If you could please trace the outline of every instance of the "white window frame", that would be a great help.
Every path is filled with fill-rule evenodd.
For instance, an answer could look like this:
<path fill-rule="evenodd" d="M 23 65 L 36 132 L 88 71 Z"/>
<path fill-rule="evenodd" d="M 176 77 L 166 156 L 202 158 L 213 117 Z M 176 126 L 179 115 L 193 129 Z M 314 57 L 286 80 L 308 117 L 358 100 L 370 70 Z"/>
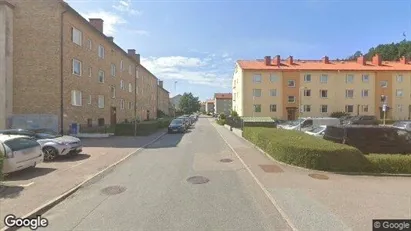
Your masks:
<path fill-rule="evenodd" d="M 294 96 L 288 96 L 287 98 L 287 102 L 290 103 L 295 103 L 296 101 L 296 97 Z M 293 97 L 293 100 L 291 101 L 290 102 L 290 97 Z"/>
<path fill-rule="evenodd" d="M 320 79 L 320 83 L 328 83 L 328 75 L 324 74 L 321 74 Z"/>
<path fill-rule="evenodd" d="M 311 90 L 312 89 L 304 89 L 303 95 L 305 96 L 303 97 L 311 97 L 312 94 L 310 93 L 312 93 Z M 309 95 L 307 94 L 309 91 L 310 94 Z"/>
<path fill-rule="evenodd" d="M 120 89 L 124 90 L 124 81 L 122 80 L 120 80 Z"/>
<path fill-rule="evenodd" d="M 380 87 L 383 88 L 387 88 L 388 86 L 388 81 L 384 80 L 380 81 Z"/>
<path fill-rule="evenodd" d="M 71 105 L 74 106 L 82 106 L 82 92 L 77 90 L 72 90 L 71 93 Z"/>
<path fill-rule="evenodd" d="M 404 75 L 400 74 L 396 76 L 396 81 L 399 82 L 403 82 L 403 76 Z"/>
<path fill-rule="evenodd" d="M 104 83 L 105 81 L 105 72 L 103 70 L 99 70 L 98 73 L 98 82 L 100 83 Z M 100 76 L 101 78 L 102 76 L 102 82 L 101 80 Z"/>
<path fill-rule="evenodd" d="M 83 36 L 82 31 L 81 31 L 78 29 L 74 27 L 72 27 L 72 42 L 80 46 L 82 46 L 82 42 Z"/>
<path fill-rule="evenodd" d="M 104 108 L 105 106 L 105 99 L 104 95 L 98 95 L 98 108 Z"/>
<path fill-rule="evenodd" d="M 123 71 L 124 69 L 124 63 L 122 59 L 120 62 L 120 70 Z"/>
<path fill-rule="evenodd" d="M 92 67 L 89 67 L 89 77 L 92 77 Z"/>
<path fill-rule="evenodd" d="M 304 82 L 308 82 L 307 83 L 312 81 L 312 77 L 311 74 L 305 74 L 304 77 Z"/>
<path fill-rule="evenodd" d="M 311 112 L 311 105 L 303 105 L 303 112 Z"/>
<path fill-rule="evenodd" d="M 92 104 L 92 95 L 89 95 L 88 102 L 89 105 Z"/>
<path fill-rule="evenodd" d="M 328 98 L 328 90 L 320 90 L 320 98 Z M 326 96 L 324 96 L 323 97 L 322 92 L 326 92 Z"/>
<path fill-rule="evenodd" d="M 90 39 L 88 39 L 88 49 L 91 50 L 92 50 L 92 40 Z"/>
<path fill-rule="evenodd" d="M 363 98 L 368 97 L 369 97 L 369 89 L 363 89 L 361 92 L 361 94 Z M 367 94 L 365 94 L 366 91 Z"/>
<path fill-rule="evenodd" d="M 275 83 L 273 82 L 278 82 L 279 78 L 276 74 L 270 74 L 270 82 Z"/>
<path fill-rule="evenodd" d="M 296 87 L 296 81 L 294 80 L 287 80 L 287 87 L 293 87 L 291 88 Z M 289 84 L 292 83 L 291 85 Z"/>
<path fill-rule="evenodd" d="M 105 49 L 103 45 L 102 47 L 101 43 L 98 47 L 98 54 L 99 58 L 104 59 L 105 57 Z"/>
<path fill-rule="evenodd" d="M 369 82 L 369 75 L 367 74 L 363 74 L 362 77 L 362 82 L 367 83 Z"/>
<path fill-rule="evenodd" d="M 133 88 L 131 83 L 129 83 L 128 86 L 129 89 L 129 93 L 132 93 L 133 92 Z"/>
<path fill-rule="evenodd" d="M 320 113 L 328 113 L 328 105 L 320 105 Z M 326 110 L 325 111 L 323 110 L 325 107 Z"/>
<path fill-rule="evenodd" d="M 354 90 L 352 89 L 346 89 L 345 96 L 345 98 L 354 98 Z M 349 94 L 347 93 L 352 92 L 352 94 L 350 97 Z"/>
<path fill-rule="evenodd" d="M 262 75 L 260 74 L 254 74 L 253 79 L 253 83 L 261 83 L 262 81 Z"/>
<path fill-rule="evenodd" d="M 403 97 L 404 96 L 404 92 L 403 89 L 396 89 L 396 97 Z"/>
<path fill-rule="evenodd" d="M 277 105 L 275 104 L 270 104 L 269 107 L 270 112 L 277 112 Z M 273 107 L 275 110 L 272 110 L 272 105 Z"/>
<path fill-rule="evenodd" d="M 114 77 L 116 76 L 116 68 L 115 64 L 112 63 L 111 66 L 110 70 L 111 68 L 111 76 Z"/>
<path fill-rule="evenodd" d="M 354 105 L 345 105 L 345 112 L 350 113 L 353 113 L 354 111 Z M 350 106 L 352 109 L 352 111 L 351 112 L 347 109 L 349 109 Z"/>
<path fill-rule="evenodd" d="M 252 92 L 253 97 L 261 97 L 262 95 L 262 89 L 253 89 L 253 94 Z M 256 95 L 256 92 L 260 92 L 260 94 L 258 95 Z"/>
<path fill-rule="evenodd" d="M 354 75 L 352 74 L 347 74 L 346 77 L 346 83 L 354 83 Z"/>
<path fill-rule="evenodd" d="M 125 100 L 124 99 L 120 99 L 120 109 L 123 110 L 125 109 Z"/>
<path fill-rule="evenodd" d="M 277 95 L 277 89 L 270 89 L 270 96 L 272 97 L 276 97 Z"/>
<path fill-rule="evenodd" d="M 110 94 L 112 99 L 115 99 L 116 97 L 116 90 L 115 86 L 110 86 Z"/>
<path fill-rule="evenodd" d="M 74 75 L 81 76 L 82 74 L 82 63 L 81 61 L 76 59 L 72 59 L 72 74 Z M 79 72 L 80 73 L 76 73 L 75 71 L 76 67 L 75 68 L 76 64 L 78 64 Z"/>

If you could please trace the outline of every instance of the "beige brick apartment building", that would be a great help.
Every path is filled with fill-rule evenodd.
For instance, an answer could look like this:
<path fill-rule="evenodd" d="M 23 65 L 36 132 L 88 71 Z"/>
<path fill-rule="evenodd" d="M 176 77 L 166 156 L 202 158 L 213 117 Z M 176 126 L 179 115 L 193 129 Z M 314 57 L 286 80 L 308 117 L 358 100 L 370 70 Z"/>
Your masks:
<path fill-rule="evenodd" d="M 18 115 L 53 115 L 56 119 L 56 126 L 67 130 L 71 123 L 95 125 L 106 125 L 135 119 L 154 119 L 157 115 L 157 101 L 168 100 L 168 95 L 158 93 L 158 79 L 144 67 L 140 63 L 140 56 L 135 50 L 130 49 L 126 52 L 113 42 L 113 38 L 103 34 L 104 23 L 102 19 L 85 19 L 66 3 L 61 0 L 38 0 L 34 1 L 20 0 L 0 0 L 0 48 L 0 129 L 6 127 L 6 118 Z"/>
<path fill-rule="evenodd" d="M 163 81 L 159 81 L 158 88 L 158 109 L 167 115 L 170 115 L 170 105 L 169 92 L 165 89 L 163 87 Z"/>

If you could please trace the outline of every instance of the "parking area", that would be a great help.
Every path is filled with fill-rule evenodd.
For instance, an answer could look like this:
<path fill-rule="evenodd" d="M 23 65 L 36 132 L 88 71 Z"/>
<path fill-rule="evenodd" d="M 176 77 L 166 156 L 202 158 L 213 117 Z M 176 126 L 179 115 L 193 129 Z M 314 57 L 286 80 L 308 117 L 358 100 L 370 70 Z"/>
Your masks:
<path fill-rule="evenodd" d="M 66 157 L 59 158 L 51 162 L 46 162 L 39 164 L 36 168 L 24 170 L 10 174 L 6 176 L 0 189 L 0 205 L 1 203 L 0 217 L 4 217 L 7 214 L 14 214 L 18 216 L 22 216 L 64 193 L 82 182 L 91 176 L 95 174 L 154 140 L 165 132 L 161 131 L 148 136 L 142 137 L 114 137 L 98 139 L 84 139 L 82 142 L 84 147 L 83 152 L 76 156 Z"/>

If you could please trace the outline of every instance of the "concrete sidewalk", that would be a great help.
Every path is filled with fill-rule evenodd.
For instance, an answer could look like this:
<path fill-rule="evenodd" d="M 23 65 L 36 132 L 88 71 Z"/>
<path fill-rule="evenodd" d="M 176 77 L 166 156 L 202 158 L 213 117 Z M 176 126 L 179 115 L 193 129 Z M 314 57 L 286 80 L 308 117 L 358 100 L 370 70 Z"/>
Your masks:
<path fill-rule="evenodd" d="M 0 216 L 2 220 L 1 227 L 4 227 L 3 218 L 8 214 L 13 214 L 20 217 L 25 215 L 66 192 L 107 167 L 115 163 L 125 157 L 137 151 L 142 147 L 165 133 L 163 130 L 149 136 L 141 137 L 113 137 L 101 139 L 89 139 L 83 141 L 83 154 L 78 157 L 85 156 L 74 162 L 69 159 L 39 164 L 35 169 L 21 172 L 17 174 L 5 178 L 5 182 L 2 183 L 7 186 L 0 191 Z"/>
<path fill-rule="evenodd" d="M 286 214 L 286 218 L 296 230 L 312 231 L 341 230 L 372 230 L 372 219 L 411 219 L 411 177 L 384 177 L 362 176 L 351 176 L 327 173 L 292 167 L 273 161 L 258 150 L 251 144 L 233 133 L 223 126 L 215 125 L 216 129 L 246 164 L 274 199 L 278 207 Z M 309 174 L 316 174 L 321 179 L 310 177 Z"/>

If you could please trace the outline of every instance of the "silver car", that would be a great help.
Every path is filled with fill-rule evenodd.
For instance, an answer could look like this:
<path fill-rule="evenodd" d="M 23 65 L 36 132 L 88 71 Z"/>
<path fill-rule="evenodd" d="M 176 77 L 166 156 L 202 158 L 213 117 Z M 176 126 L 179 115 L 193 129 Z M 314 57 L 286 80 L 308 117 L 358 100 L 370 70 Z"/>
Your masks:
<path fill-rule="evenodd" d="M 411 131 L 411 120 L 407 120 L 409 121 L 398 121 L 393 124 L 393 128 L 394 127 L 406 130 L 407 131 Z"/>
<path fill-rule="evenodd" d="M 44 155 L 44 161 L 49 161 L 54 160 L 57 156 L 76 155 L 83 151 L 82 150 L 82 144 L 79 138 L 68 136 L 62 136 L 55 133 L 51 131 L 43 129 L 34 130 L 18 129 L 11 129 L 9 130 L 0 131 L 0 134 L 17 135 L 21 135 L 28 136 L 34 139 L 41 145 Z"/>

